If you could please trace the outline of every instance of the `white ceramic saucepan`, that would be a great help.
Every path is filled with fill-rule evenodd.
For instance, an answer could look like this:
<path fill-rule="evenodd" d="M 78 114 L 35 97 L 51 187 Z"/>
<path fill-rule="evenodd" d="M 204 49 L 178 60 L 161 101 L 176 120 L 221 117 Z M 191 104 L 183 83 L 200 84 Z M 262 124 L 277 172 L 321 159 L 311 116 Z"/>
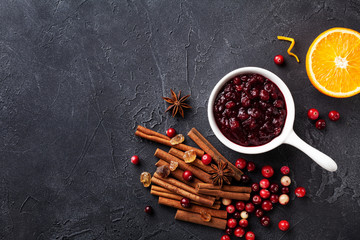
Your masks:
<path fill-rule="evenodd" d="M 309 145 L 297 136 L 293 129 L 293 127 L 295 116 L 295 110 L 294 101 L 289 89 L 283 81 L 278 76 L 271 72 L 262 68 L 254 67 L 243 67 L 233 71 L 224 76 L 215 86 L 210 96 L 208 104 L 208 118 L 212 129 L 218 139 L 225 145 L 231 149 L 238 152 L 248 154 L 260 154 L 271 150 L 284 143 L 294 146 L 304 152 L 318 164 L 325 169 L 332 172 L 337 170 L 337 165 L 333 159 Z M 259 146 L 252 146 L 248 147 L 239 145 L 229 140 L 222 134 L 215 121 L 213 109 L 215 100 L 225 83 L 226 83 L 236 76 L 243 74 L 248 74 L 251 73 L 259 74 L 269 79 L 276 84 L 284 96 L 286 104 L 287 116 L 282 131 L 279 136 L 276 137 L 266 144 Z"/>

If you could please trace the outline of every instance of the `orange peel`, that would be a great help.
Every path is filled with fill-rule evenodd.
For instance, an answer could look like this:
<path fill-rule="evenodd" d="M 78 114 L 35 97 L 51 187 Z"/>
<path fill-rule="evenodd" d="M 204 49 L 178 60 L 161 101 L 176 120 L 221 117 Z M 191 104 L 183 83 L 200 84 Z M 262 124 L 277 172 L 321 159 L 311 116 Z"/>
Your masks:
<path fill-rule="evenodd" d="M 292 43 L 291 44 L 287 51 L 288 54 L 296 58 L 297 62 L 300 62 L 298 56 L 291 52 L 291 51 L 295 44 L 295 40 L 292 38 L 282 36 L 278 36 L 276 37 L 280 40 L 288 41 Z"/>

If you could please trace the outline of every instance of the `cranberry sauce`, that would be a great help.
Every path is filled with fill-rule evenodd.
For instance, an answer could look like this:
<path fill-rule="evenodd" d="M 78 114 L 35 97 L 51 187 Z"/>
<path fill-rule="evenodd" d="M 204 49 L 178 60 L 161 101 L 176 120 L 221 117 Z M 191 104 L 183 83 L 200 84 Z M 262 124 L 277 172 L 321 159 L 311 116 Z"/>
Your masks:
<path fill-rule="evenodd" d="M 273 82 L 261 75 L 257 74 L 244 74 L 235 77 L 226 83 L 216 98 L 214 106 L 214 114 L 217 125 L 222 133 L 230 140 L 235 143 L 244 146 L 257 146 L 265 144 L 269 142 L 280 134 L 285 123 L 287 111 L 284 97 L 281 91 Z"/>

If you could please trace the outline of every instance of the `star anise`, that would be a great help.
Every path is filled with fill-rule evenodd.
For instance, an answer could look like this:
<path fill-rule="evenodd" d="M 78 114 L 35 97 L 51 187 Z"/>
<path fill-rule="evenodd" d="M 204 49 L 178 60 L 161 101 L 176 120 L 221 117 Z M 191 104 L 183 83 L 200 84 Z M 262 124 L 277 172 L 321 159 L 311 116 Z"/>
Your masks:
<path fill-rule="evenodd" d="M 232 170 L 229 168 L 227 163 L 219 160 L 218 165 L 212 164 L 211 165 L 212 170 L 208 172 L 211 174 L 211 178 L 213 182 L 214 185 L 217 185 L 222 186 L 224 181 L 225 182 L 228 184 L 230 184 L 233 174 Z"/>
<path fill-rule="evenodd" d="M 165 112 L 166 112 L 172 109 L 172 116 L 175 117 L 175 115 L 179 112 L 182 117 L 184 118 L 184 112 L 183 108 L 191 108 L 191 106 L 183 102 L 191 96 L 189 95 L 188 95 L 181 97 L 181 92 L 180 90 L 177 96 L 174 91 L 171 89 L 170 88 L 172 97 L 170 98 L 166 97 L 162 97 L 165 101 L 171 104 L 166 110 Z"/>

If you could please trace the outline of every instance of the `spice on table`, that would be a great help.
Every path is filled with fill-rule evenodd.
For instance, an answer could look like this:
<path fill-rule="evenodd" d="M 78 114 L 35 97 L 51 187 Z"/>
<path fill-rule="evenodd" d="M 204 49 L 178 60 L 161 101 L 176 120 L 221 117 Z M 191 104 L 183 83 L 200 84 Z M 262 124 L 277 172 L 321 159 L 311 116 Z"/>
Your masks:
<path fill-rule="evenodd" d="M 178 162 L 174 161 L 170 161 L 170 163 L 169 168 L 171 172 L 172 170 L 172 172 L 176 170 L 178 166 Z"/>
<path fill-rule="evenodd" d="M 231 184 L 231 179 L 232 173 L 231 169 L 228 168 L 228 164 L 225 162 L 219 161 L 217 165 L 213 164 L 211 164 L 212 171 L 208 172 L 211 174 L 211 178 L 213 182 L 214 185 L 217 185 L 222 186 L 224 182 L 228 184 Z"/>
<path fill-rule="evenodd" d="M 195 154 L 194 150 L 189 150 L 185 152 L 183 156 L 183 158 L 186 164 L 187 163 L 191 163 L 195 161 L 196 159 L 196 152 Z"/>
<path fill-rule="evenodd" d="M 293 53 L 291 51 L 295 44 L 295 40 L 292 38 L 282 36 L 278 36 L 276 37 L 280 40 L 290 41 L 291 43 L 291 44 L 287 51 L 288 54 L 296 58 L 297 62 L 299 62 L 299 58 Z"/>
<path fill-rule="evenodd" d="M 181 92 L 180 90 L 177 96 L 174 91 L 171 88 L 171 98 L 166 97 L 162 97 L 165 101 L 171 104 L 166 110 L 165 112 L 166 112 L 172 109 L 172 116 L 175 117 L 178 112 L 184 119 L 184 109 L 182 108 L 192 108 L 191 106 L 183 102 L 188 98 L 191 96 L 189 95 L 187 95 L 183 97 L 181 97 Z"/>
<path fill-rule="evenodd" d="M 203 210 L 201 212 L 200 210 L 200 215 L 202 220 L 205 222 L 210 222 L 212 217 L 207 211 Z"/>
<path fill-rule="evenodd" d="M 151 184 L 151 174 L 148 172 L 143 172 L 142 174 L 141 172 L 140 178 L 140 182 L 142 182 L 144 186 L 145 187 L 149 187 Z"/>
<path fill-rule="evenodd" d="M 156 171 L 156 172 L 161 178 L 165 178 L 169 176 L 170 174 L 170 170 L 168 166 L 167 165 L 163 165 L 163 166 L 158 167 Z"/>
<path fill-rule="evenodd" d="M 183 135 L 181 134 L 177 134 L 176 136 L 170 139 L 171 146 L 172 145 L 176 145 L 181 143 L 185 140 Z"/>

